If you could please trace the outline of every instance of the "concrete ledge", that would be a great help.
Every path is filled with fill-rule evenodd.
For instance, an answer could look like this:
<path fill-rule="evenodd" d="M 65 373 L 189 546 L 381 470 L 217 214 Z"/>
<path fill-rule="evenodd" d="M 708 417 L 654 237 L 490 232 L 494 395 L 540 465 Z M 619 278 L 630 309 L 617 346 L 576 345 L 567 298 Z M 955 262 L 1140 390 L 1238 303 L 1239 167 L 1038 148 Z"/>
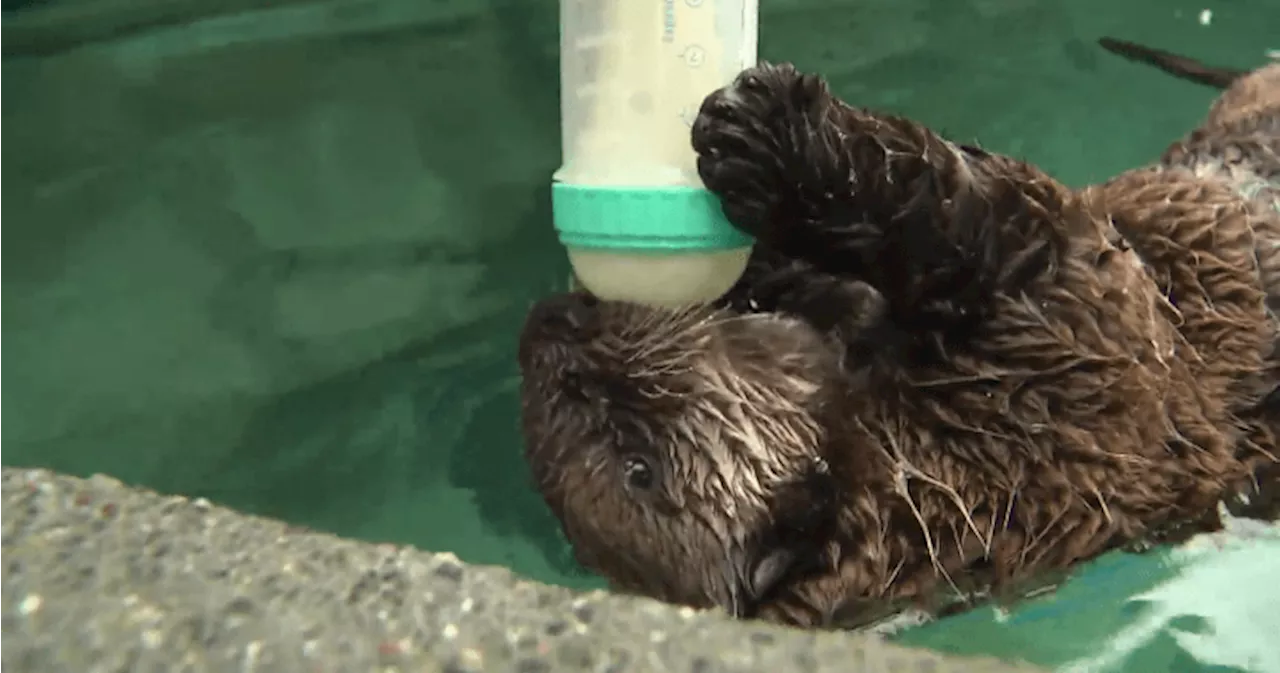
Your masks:
<path fill-rule="evenodd" d="M 715 612 L 699 612 L 602 592 L 582 593 L 526 581 L 501 568 L 468 566 L 450 554 L 358 542 L 289 527 L 277 521 L 247 516 L 205 502 L 134 489 L 101 475 L 85 480 L 44 471 L 3 468 L 3 667 L 6 672 L 206 671 L 463 673 L 469 671 L 552 672 L 751 672 L 1030 671 L 993 661 L 959 659 L 890 645 L 870 635 L 805 632 L 734 621 Z"/>

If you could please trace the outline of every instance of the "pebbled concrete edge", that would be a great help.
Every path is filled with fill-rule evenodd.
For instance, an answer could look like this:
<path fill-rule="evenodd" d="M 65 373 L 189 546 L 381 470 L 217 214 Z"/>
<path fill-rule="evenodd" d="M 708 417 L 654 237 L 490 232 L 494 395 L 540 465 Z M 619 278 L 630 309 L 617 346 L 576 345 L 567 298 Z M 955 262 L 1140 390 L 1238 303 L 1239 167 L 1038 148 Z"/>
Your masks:
<path fill-rule="evenodd" d="M 605 592 L 582 593 L 520 579 L 504 568 L 465 565 L 451 554 L 359 542 L 290 527 L 282 522 L 241 514 L 209 503 L 135 489 L 103 475 L 84 480 L 47 471 L 4 467 L 3 472 L 3 650 L 4 671 L 162 671 L 400 671 L 461 673 L 468 671 L 714 672 L 897 671 L 1030 671 L 1039 669 L 979 659 L 961 659 L 889 644 L 870 634 L 814 633 L 732 620 L 721 613 L 696 611 Z"/>

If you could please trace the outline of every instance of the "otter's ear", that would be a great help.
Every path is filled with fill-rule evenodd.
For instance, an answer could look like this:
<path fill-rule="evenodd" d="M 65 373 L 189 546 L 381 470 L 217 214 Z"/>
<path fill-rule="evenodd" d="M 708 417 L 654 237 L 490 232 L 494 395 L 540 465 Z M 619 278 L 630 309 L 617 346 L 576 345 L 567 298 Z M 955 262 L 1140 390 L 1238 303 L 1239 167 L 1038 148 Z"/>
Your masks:
<path fill-rule="evenodd" d="M 751 595 L 752 600 L 758 601 L 763 600 L 766 596 L 788 573 L 798 557 L 793 551 L 786 549 L 774 549 L 756 561 L 751 570 L 748 589 Z"/>

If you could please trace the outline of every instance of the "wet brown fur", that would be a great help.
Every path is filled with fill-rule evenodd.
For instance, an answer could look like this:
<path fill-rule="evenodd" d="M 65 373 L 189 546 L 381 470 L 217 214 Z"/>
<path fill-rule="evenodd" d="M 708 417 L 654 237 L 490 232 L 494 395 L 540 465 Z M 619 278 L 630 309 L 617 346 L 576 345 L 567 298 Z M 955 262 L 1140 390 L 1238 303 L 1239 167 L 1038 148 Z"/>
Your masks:
<path fill-rule="evenodd" d="M 1274 517 L 1277 481 L 1277 322 L 1269 304 L 1280 298 L 1280 215 L 1276 194 L 1277 65 L 1239 79 L 1225 92 L 1206 122 L 1154 164 L 1082 190 L 1071 190 L 1030 164 L 948 141 L 911 121 L 846 105 L 832 97 L 820 78 L 764 64 L 707 98 L 693 131 L 701 175 L 733 223 L 759 241 L 744 279 L 720 303 L 669 310 L 598 301 L 579 293 L 548 298 L 532 310 L 520 339 L 526 455 L 538 485 L 582 562 L 627 592 L 807 626 L 858 626 L 906 603 L 938 610 L 949 596 L 1017 585 L 1137 540 L 1175 539 L 1218 526 L 1218 503 L 1226 498 L 1240 514 Z"/>

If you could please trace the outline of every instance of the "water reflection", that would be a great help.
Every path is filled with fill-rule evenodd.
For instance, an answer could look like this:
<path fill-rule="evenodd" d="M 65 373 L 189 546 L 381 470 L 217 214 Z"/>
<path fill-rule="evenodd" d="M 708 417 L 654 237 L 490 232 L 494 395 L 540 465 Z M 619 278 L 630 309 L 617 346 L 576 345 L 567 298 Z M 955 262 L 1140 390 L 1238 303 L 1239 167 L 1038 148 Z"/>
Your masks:
<path fill-rule="evenodd" d="M 1229 518 L 1224 532 L 1200 536 L 1179 547 L 1138 555 L 1117 552 L 1104 556 L 1082 570 L 1056 592 L 1005 612 L 998 608 L 982 608 L 902 634 L 900 641 L 960 654 L 983 654 L 1030 661 L 1060 673 L 1120 673 L 1142 671 L 1280 673 L 1280 647 L 1275 647 L 1274 634 L 1280 633 L 1280 613 L 1275 608 L 1280 592 L 1271 582 L 1280 554 L 1280 525 Z"/>

